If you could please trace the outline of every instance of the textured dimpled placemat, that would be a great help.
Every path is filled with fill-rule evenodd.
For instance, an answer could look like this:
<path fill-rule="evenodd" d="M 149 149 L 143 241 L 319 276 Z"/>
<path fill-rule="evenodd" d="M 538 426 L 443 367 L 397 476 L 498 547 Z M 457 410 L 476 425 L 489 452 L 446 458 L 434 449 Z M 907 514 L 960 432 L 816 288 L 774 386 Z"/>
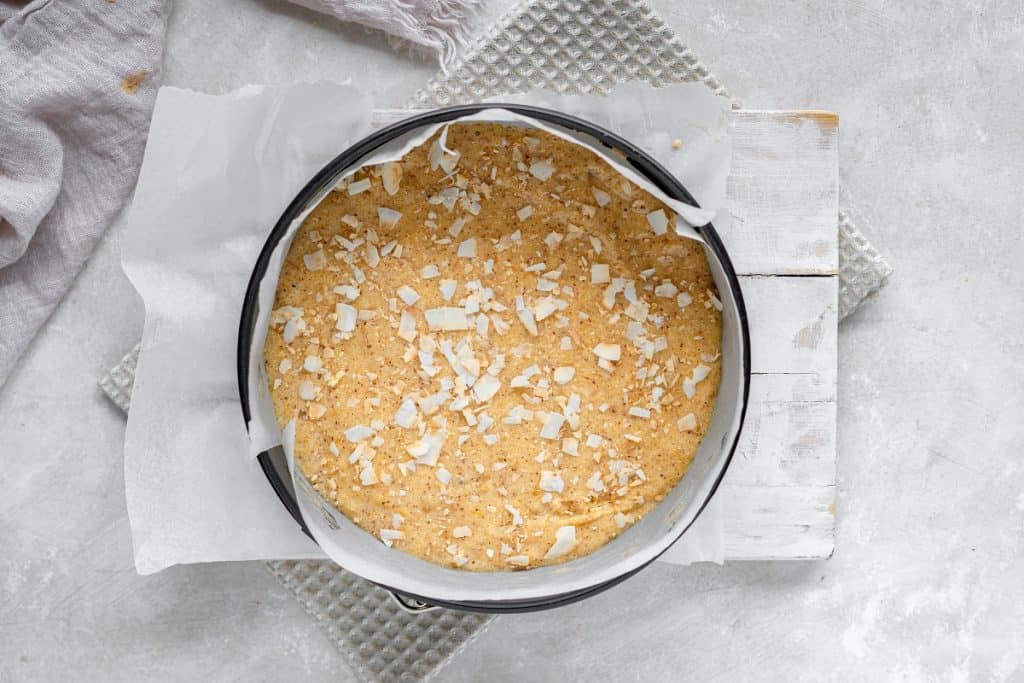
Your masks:
<path fill-rule="evenodd" d="M 588 0 L 584 1 L 530 0 L 510 11 L 483 37 L 465 51 L 447 71 L 432 78 L 408 103 L 410 108 L 443 106 L 541 87 L 565 93 L 603 93 L 617 83 L 638 80 L 658 86 L 676 82 L 701 81 L 718 94 L 731 97 L 724 87 L 642 0 Z M 355 672 L 363 678 L 383 681 L 428 679 L 482 631 L 492 617 L 437 609 L 413 614 L 402 608 L 389 593 L 349 573 L 329 561 L 267 561 L 268 569 L 310 614 L 332 642 L 343 652 Z M 840 279 L 840 318 L 845 317 L 883 285 L 891 270 L 845 213 L 839 212 Z M 137 346 L 100 383 L 113 402 L 128 411 L 138 352 Z M 741 105 L 733 96 L 734 108 Z"/>

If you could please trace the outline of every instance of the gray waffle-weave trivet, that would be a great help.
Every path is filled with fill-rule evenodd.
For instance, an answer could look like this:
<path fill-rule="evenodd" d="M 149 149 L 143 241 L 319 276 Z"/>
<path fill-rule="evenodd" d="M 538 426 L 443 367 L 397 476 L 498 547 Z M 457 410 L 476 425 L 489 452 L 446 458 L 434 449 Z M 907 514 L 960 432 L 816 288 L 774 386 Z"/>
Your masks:
<path fill-rule="evenodd" d="M 523 2 L 453 63 L 446 73 L 441 71 L 413 96 L 409 106 L 423 109 L 469 102 L 539 87 L 566 94 L 605 93 L 617 83 L 638 80 L 661 86 L 678 82 L 702 82 L 719 95 L 730 97 L 734 108 L 742 106 L 643 0 L 533 0 Z M 840 321 L 881 288 L 893 270 L 859 230 L 846 211 L 840 210 L 838 218 L 839 263 L 839 315 Z"/>

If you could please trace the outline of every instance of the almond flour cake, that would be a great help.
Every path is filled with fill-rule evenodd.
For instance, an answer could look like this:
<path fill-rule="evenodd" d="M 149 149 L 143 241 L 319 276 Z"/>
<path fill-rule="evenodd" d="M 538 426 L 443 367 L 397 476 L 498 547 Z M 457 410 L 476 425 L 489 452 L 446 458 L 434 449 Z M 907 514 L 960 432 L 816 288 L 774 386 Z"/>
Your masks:
<path fill-rule="evenodd" d="M 279 425 L 296 420 L 295 452 L 298 465 L 320 493 L 352 521 L 388 545 L 440 565 L 478 571 L 523 569 L 565 561 L 597 550 L 650 511 L 685 474 L 711 419 L 720 376 L 721 307 L 701 244 L 673 233 L 674 218 L 668 207 L 621 176 L 589 150 L 536 129 L 489 123 L 453 124 L 397 162 L 362 169 L 331 192 L 300 226 L 283 266 L 265 349 L 271 392 Z"/>

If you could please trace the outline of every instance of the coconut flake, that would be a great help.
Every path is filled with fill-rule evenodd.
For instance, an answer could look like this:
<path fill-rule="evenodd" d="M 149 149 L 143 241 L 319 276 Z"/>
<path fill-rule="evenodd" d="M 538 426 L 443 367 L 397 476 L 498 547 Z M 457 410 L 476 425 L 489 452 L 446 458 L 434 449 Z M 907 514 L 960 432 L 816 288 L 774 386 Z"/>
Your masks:
<path fill-rule="evenodd" d="M 344 432 L 345 439 L 353 443 L 358 443 L 369 439 L 374 433 L 372 428 L 364 425 L 357 425 L 350 428 Z"/>
<path fill-rule="evenodd" d="M 457 280 L 448 279 L 444 279 L 439 282 L 439 287 L 442 298 L 446 301 L 450 301 L 455 294 L 458 284 Z"/>
<path fill-rule="evenodd" d="M 544 559 L 553 559 L 562 556 L 571 550 L 576 544 L 576 530 L 574 526 L 564 526 L 557 529 L 554 543 L 544 556 Z"/>
<path fill-rule="evenodd" d="M 451 473 L 447 471 L 444 467 L 441 467 L 436 470 L 435 475 L 438 480 L 441 484 L 446 486 L 450 483 L 451 479 Z"/>
<path fill-rule="evenodd" d="M 382 182 L 384 188 L 388 195 L 394 196 L 398 191 L 403 173 L 402 167 L 400 162 L 386 162 L 380 166 Z"/>
<path fill-rule="evenodd" d="M 340 331 L 346 333 L 354 331 L 356 324 L 358 314 L 356 309 L 352 306 L 344 303 L 337 303 L 336 308 L 337 319 L 336 328 Z"/>
<path fill-rule="evenodd" d="M 422 267 L 420 273 L 420 277 L 424 279 L 431 279 L 440 276 L 440 271 L 437 265 L 433 264 Z"/>
<path fill-rule="evenodd" d="M 366 462 L 363 466 L 359 473 L 360 483 L 364 486 L 368 486 L 378 483 L 378 478 L 371 462 Z"/>
<path fill-rule="evenodd" d="M 301 382 L 298 391 L 300 398 L 306 401 L 311 401 L 316 398 L 317 388 L 312 382 L 306 380 Z"/>
<path fill-rule="evenodd" d="M 547 181 L 553 174 L 555 170 L 552 158 L 532 163 L 529 168 L 529 171 L 533 176 L 542 181 Z"/>
<path fill-rule="evenodd" d="M 304 361 L 303 365 L 303 369 L 308 372 L 315 373 L 319 372 L 322 367 L 322 362 L 320 358 L 316 356 L 307 356 Z"/>
<path fill-rule="evenodd" d="M 322 249 L 318 249 L 317 251 L 304 255 L 303 258 L 304 264 L 308 271 L 318 271 L 324 269 L 327 263 L 326 257 Z"/>
<path fill-rule="evenodd" d="M 428 325 L 431 330 L 443 330 L 447 331 L 464 330 L 470 329 L 470 327 L 465 309 L 456 307 L 438 307 L 440 308 L 428 309 L 424 312 Z"/>
<path fill-rule="evenodd" d="M 517 311 L 517 316 L 532 336 L 537 336 L 539 333 L 535 320 L 533 312 L 529 309 L 524 308 Z"/>
<path fill-rule="evenodd" d="M 526 205 L 518 210 L 516 214 L 519 220 L 520 221 L 524 221 L 531 217 L 534 213 L 534 207 L 531 205 Z"/>
<path fill-rule="evenodd" d="M 601 359 L 609 361 L 619 361 L 621 357 L 621 348 L 619 344 L 599 343 L 592 349 L 593 353 Z"/>
<path fill-rule="evenodd" d="M 371 181 L 368 177 L 364 179 L 350 183 L 348 187 L 348 193 L 351 197 L 371 188 Z"/>
<path fill-rule="evenodd" d="M 561 452 L 574 456 L 578 456 L 578 451 L 579 443 L 578 439 L 571 437 L 562 438 Z"/>
<path fill-rule="evenodd" d="M 564 489 L 564 482 L 561 477 L 557 475 L 553 472 L 548 470 L 542 470 L 540 480 L 539 486 L 541 490 L 554 493 L 561 493 Z"/>
<path fill-rule="evenodd" d="M 379 537 L 386 546 L 391 547 L 394 541 L 404 539 L 404 534 L 400 531 L 393 529 L 381 529 L 379 533 Z"/>
<path fill-rule="evenodd" d="M 398 331 L 398 337 L 408 342 L 412 342 L 415 338 L 417 334 L 416 325 L 416 317 L 404 310 L 401 314 Z"/>
<path fill-rule="evenodd" d="M 566 384 L 573 379 L 576 371 L 574 367 L 568 366 L 560 366 L 555 369 L 553 373 L 553 378 L 556 383 L 560 385 Z"/>
<path fill-rule="evenodd" d="M 557 439 L 560 431 L 566 420 L 564 416 L 558 413 L 548 412 L 543 426 L 540 432 L 540 438 L 551 440 Z"/>
<path fill-rule="evenodd" d="M 682 417 L 677 421 L 677 427 L 682 431 L 694 431 L 697 426 L 697 421 L 695 416 L 692 412 Z"/>
<path fill-rule="evenodd" d="M 678 292 L 677 288 L 672 282 L 666 281 L 655 287 L 654 292 L 656 297 L 667 298 L 674 298 Z"/>
<path fill-rule="evenodd" d="M 460 243 L 460 244 L 457 250 L 457 256 L 463 258 L 475 258 L 477 254 L 477 244 L 475 238 L 470 238 Z"/>
<path fill-rule="evenodd" d="M 709 288 L 706 293 L 712 305 L 716 310 L 721 311 L 723 310 L 723 305 L 720 299 Z"/>
<path fill-rule="evenodd" d="M 474 396 L 478 402 L 485 402 L 491 400 L 500 388 L 501 381 L 489 374 L 485 374 L 474 383 L 472 389 Z"/>
<path fill-rule="evenodd" d="M 389 208 L 381 207 L 377 209 L 380 226 L 388 228 L 395 226 L 402 216 L 400 212 Z"/>
<path fill-rule="evenodd" d="M 417 412 L 417 408 L 415 402 L 409 398 L 405 398 L 400 405 L 394 416 L 394 423 L 398 426 L 404 428 L 412 428 L 416 422 Z"/>
<path fill-rule="evenodd" d="M 406 285 L 401 285 L 396 291 L 397 294 L 407 306 L 412 306 L 420 299 L 420 295 L 412 288 Z"/>
<path fill-rule="evenodd" d="M 651 411 L 645 408 L 633 406 L 628 409 L 628 414 L 632 416 L 641 418 L 646 419 L 650 419 L 651 415 Z"/>
<path fill-rule="evenodd" d="M 595 263 L 591 265 L 591 284 L 602 284 L 610 282 L 610 272 L 608 264 Z"/>
<path fill-rule="evenodd" d="M 668 217 L 663 209 L 659 209 L 652 212 L 647 215 L 647 220 L 655 235 L 662 235 L 666 233 L 668 228 Z"/>
<path fill-rule="evenodd" d="M 611 195 L 604 191 L 595 187 L 592 187 L 593 195 L 599 207 L 603 207 L 609 204 L 611 200 Z"/>
<path fill-rule="evenodd" d="M 530 560 L 528 555 L 515 555 L 508 557 L 507 562 L 513 566 L 517 566 L 524 567 L 529 565 Z M 503 551 L 505 547 L 503 543 Z"/>
<path fill-rule="evenodd" d="M 358 288 L 352 285 L 341 285 L 334 288 L 333 292 L 340 295 L 351 301 L 353 301 L 358 298 L 360 291 Z"/>
<path fill-rule="evenodd" d="M 452 534 L 453 538 L 464 538 L 469 537 L 473 534 L 469 526 L 460 526 L 453 529 Z"/>
<path fill-rule="evenodd" d="M 676 298 L 678 307 L 682 310 L 691 304 L 693 300 L 691 295 L 686 292 L 680 292 Z"/>
<path fill-rule="evenodd" d="M 549 296 L 537 301 L 533 308 L 534 317 L 537 322 L 542 321 L 557 311 L 558 307 L 552 297 Z"/>

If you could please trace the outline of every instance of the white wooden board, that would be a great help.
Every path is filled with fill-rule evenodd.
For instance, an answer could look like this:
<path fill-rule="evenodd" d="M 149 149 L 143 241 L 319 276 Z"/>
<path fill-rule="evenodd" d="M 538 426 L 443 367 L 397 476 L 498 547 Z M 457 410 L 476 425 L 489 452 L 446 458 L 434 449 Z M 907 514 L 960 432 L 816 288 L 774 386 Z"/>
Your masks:
<path fill-rule="evenodd" d="M 838 119 L 834 113 L 818 111 L 738 111 L 732 112 L 733 157 L 727 192 L 732 219 L 715 222 L 740 277 L 750 323 L 753 374 L 747 416 L 738 450 L 717 496 L 722 496 L 724 546 L 726 560 L 805 559 L 828 558 L 834 549 L 838 287 Z M 374 117 L 376 124 L 386 124 L 409 116 L 409 110 L 378 110 Z"/>
<path fill-rule="evenodd" d="M 804 559 L 829 557 L 834 549 L 838 292 L 838 119 L 833 113 L 816 111 L 733 112 L 733 158 L 727 193 L 733 220 L 719 229 L 740 277 L 750 321 L 753 375 L 747 416 L 740 445 L 722 486 L 725 559 Z"/>

